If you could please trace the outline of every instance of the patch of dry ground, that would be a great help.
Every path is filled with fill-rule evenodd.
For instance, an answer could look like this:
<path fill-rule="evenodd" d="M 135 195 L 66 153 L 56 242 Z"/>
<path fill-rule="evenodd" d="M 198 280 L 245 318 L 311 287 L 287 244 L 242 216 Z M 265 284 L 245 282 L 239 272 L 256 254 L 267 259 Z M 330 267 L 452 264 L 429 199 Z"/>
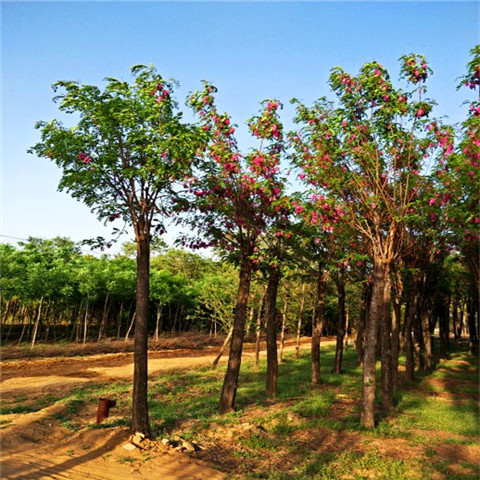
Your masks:
<path fill-rule="evenodd" d="M 0 428 L 1 453 L 0 472 L 1 479 L 16 480 L 83 479 L 104 480 L 134 479 L 191 480 L 197 479 L 214 480 L 225 478 L 225 474 L 200 459 L 195 459 L 176 451 L 158 446 L 154 451 L 137 449 L 129 452 L 123 448 L 129 437 L 127 429 L 93 430 L 87 427 L 73 433 L 52 416 L 64 409 L 64 405 L 53 404 L 36 412 L 1 416 L 7 423 Z M 101 344 L 77 346 L 72 349 L 45 346 L 41 348 L 48 358 L 36 358 L 37 351 L 16 347 L 4 349 L 2 353 L 1 378 L 1 393 L 3 402 L 10 402 L 21 396 L 34 400 L 39 396 L 62 394 L 88 383 L 98 383 L 121 379 L 130 380 L 133 375 L 133 353 L 128 351 L 117 353 L 101 353 Z M 149 374 L 210 365 L 217 354 L 221 338 L 213 345 L 206 345 L 206 339 L 183 338 L 154 345 L 149 354 Z M 81 411 L 84 425 L 95 423 L 96 410 L 92 407 Z M 247 344 L 244 356 L 252 356 L 253 346 Z M 291 340 L 286 347 L 287 351 L 295 348 Z M 308 345 L 310 339 L 304 338 L 301 345 Z M 107 352 L 111 347 L 111 342 L 107 346 Z M 220 362 L 227 361 L 225 355 Z M 69 352 L 75 356 L 65 356 Z M 50 356 L 55 353 L 61 356 Z"/>

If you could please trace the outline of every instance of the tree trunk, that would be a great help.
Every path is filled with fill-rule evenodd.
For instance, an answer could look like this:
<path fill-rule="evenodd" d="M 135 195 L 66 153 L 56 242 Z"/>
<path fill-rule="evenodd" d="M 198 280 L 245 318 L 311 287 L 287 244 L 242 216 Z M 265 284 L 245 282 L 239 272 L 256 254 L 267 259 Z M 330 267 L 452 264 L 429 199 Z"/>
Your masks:
<path fill-rule="evenodd" d="M 44 315 L 45 323 L 45 330 L 42 341 L 47 342 L 48 342 L 48 338 L 50 333 L 50 326 L 51 324 L 50 313 L 52 310 L 52 302 L 48 301 Z"/>
<path fill-rule="evenodd" d="M 267 289 L 265 307 L 266 329 L 267 359 L 266 386 L 266 398 L 275 398 L 277 394 L 278 362 L 277 351 L 277 310 L 276 305 L 279 283 L 281 274 L 279 266 L 270 267 Z"/>
<path fill-rule="evenodd" d="M 121 338 L 120 337 L 121 327 L 122 323 L 123 309 L 123 302 L 121 302 L 120 309 L 117 320 L 117 339 Z"/>
<path fill-rule="evenodd" d="M 382 406 L 388 413 L 393 407 L 393 397 L 394 393 L 393 384 L 393 365 L 391 340 L 392 328 L 392 321 L 390 311 L 390 283 L 388 279 L 384 291 L 384 312 L 383 317 L 380 321 L 381 355 L 381 378 Z"/>
<path fill-rule="evenodd" d="M 474 356 L 479 342 L 477 332 L 477 328 L 475 320 L 476 314 L 476 310 L 473 298 L 470 298 L 467 302 L 467 306 L 466 310 L 467 314 L 467 321 L 469 337 L 469 353 Z"/>
<path fill-rule="evenodd" d="M 5 339 L 4 342 L 7 343 L 10 337 L 11 332 L 14 324 L 15 324 L 15 319 L 18 312 L 20 308 L 17 301 L 15 304 L 13 308 L 13 311 L 11 320 L 9 328 Z"/>
<path fill-rule="evenodd" d="M 357 361 L 359 365 L 363 366 L 364 351 L 365 339 L 365 334 L 366 322 L 368 317 L 370 300 L 371 298 L 371 285 L 365 284 L 362 291 L 360 303 L 359 319 L 358 321 L 356 341 Z"/>
<path fill-rule="evenodd" d="M 251 279 L 251 275 L 253 266 L 249 257 L 251 252 L 242 253 L 239 282 L 236 303 L 232 338 L 227 370 L 224 379 L 219 405 L 219 411 L 223 413 L 232 412 L 235 408 L 235 403 L 238 380 L 240 370 L 247 308 Z"/>
<path fill-rule="evenodd" d="M 318 266 L 317 290 L 316 301 L 315 314 L 313 318 L 311 346 L 311 385 L 319 385 L 321 376 L 320 348 L 320 344 L 323 327 L 325 307 L 326 284 L 327 276 L 323 263 L 321 261 Z"/>
<path fill-rule="evenodd" d="M 89 299 L 89 295 L 87 292 L 87 297 L 85 309 L 84 324 L 83 340 L 83 344 L 87 343 L 86 342 L 87 337 L 88 321 L 88 315 Z"/>
<path fill-rule="evenodd" d="M 440 355 L 443 359 L 446 357 L 449 346 L 449 323 L 450 311 L 449 313 L 450 299 L 447 297 L 443 297 L 439 306 L 439 322 L 440 344 Z"/>
<path fill-rule="evenodd" d="M 101 323 L 99 329 L 98 342 L 102 339 L 104 332 L 106 324 L 106 320 L 108 311 L 107 308 L 109 296 L 109 294 L 107 293 L 104 304 Z"/>
<path fill-rule="evenodd" d="M 136 233 L 137 249 L 137 268 L 136 291 L 136 314 L 134 338 L 134 367 L 133 390 L 132 430 L 150 436 L 150 428 L 149 424 L 147 390 L 148 372 L 148 329 L 149 307 L 149 281 L 150 259 L 150 233 L 148 227 L 145 225 L 140 234 Z"/>
<path fill-rule="evenodd" d="M 27 306 L 24 306 L 23 308 L 22 321 L 22 331 L 18 341 L 18 345 L 20 345 L 22 341 L 26 330 L 27 324 L 25 320 L 26 316 L 27 316 L 28 310 Z M 30 322 L 30 316 L 29 318 L 29 324 Z"/>
<path fill-rule="evenodd" d="M 252 330 L 254 314 L 254 307 L 255 306 L 251 305 L 249 311 L 248 320 L 246 330 L 247 331 L 249 335 L 251 331 Z M 253 302 L 253 297 L 252 300 Z"/>
<path fill-rule="evenodd" d="M 401 316 L 403 292 L 404 288 L 402 274 L 399 270 L 395 274 L 395 288 L 393 302 L 393 310 L 392 325 L 391 338 L 392 360 L 392 380 L 393 390 L 396 391 L 398 384 L 398 369 L 400 349 L 400 333 L 402 322 Z"/>
<path fill-rule="evenodd" d="M 374 259 L 375 261 L 373 276 L 373 288 L 369 315 L 366 327 L 363 370 L 363 389 L 361 405 L 361 423 L 364 427 L 371 428 L 375 426 L 375 397 L 376 375 L 376 358 L 375 356 L 379 324 L 385 314 L 386 294 L 389 270 L 389 263 L 380 259 Z"/>
<path fill-rule="evenodd" d="M 430 331 L 429 316 L 430 318 L 431 313 L 430 309 L 423 307 L 420 318 L 421 322 L 421 330 L 423 342 L 424 350 L 423 349 L 424 357 L 424 372 L 431 372 L 433 369 L 433 360 L 432 341 L 432 337 Z"/>
<path fill-rule="evenodd" d="M 415 318 L 418 307 L 419 293 L 411 291 L 408 297 L 408 302 L 406 306 L 405 331 L 405 351 L 406 361 L 405 365 L 406 373 L 406 379 L 410 381 L 414 381 L 415 363 L 415 350 L 413 332 Z"/>
<path fill-rule="evenodd" d="M 265 298 L 267 289 L 265 286 L 265 289 L 260 300 L 257 314 L 256 329 L 255 355 L 255 363 L 254 365 L 257 370 L 259 366 L 260 347 L 261 331 L 262 311 Z"/>
<path fill-rule="evenodd" d="M 285 334 L 287 317 L 288 299 L 288 293 L 287 286 L 285 286 L 285 292 L 283 310 L 282 315 L 281 336 L 280 340 L 279 359 L 280 364 L 283 360 L 283 355 L 285 339 Z"/>
<path fill-rule="evenodd" d="M 43 303 L 43 299 L 44 297 L 42 295 L 38 309 L 38 310 L 33 332 L 31 344 L 31 348 L 33 348 L 35 344 L 39 326 L 41 316 L 41 312 Z"/>
<path fill-rule="evenodd" d="M 346 323 L 345 301 L 346 297 L 345 288 L 345 280 L 343 271 L 341 271 L 336 279 L 336 284 L 338 296 L 338 316 L 337 325 L 336 348 L 333 372 L 340 375 L 342 371 L 343 347 L 343 343 L 345 335 Z"/>
<path fill-rule="evenodd" d="M 160 324 L 161 320 L 162 308 L 162 306 L 160 302 L 157 306 L 157 313 L 156 318 L 155 331 L 154 338 L 157 343 L 159 339 Z"/>
<path fill-rule="evenodd" d="M 134 311 L 128 328 L 125 336 L 124 343 L 127 343 L 129 339 L 129 336 L 134 325 L 136 317 L 136 311 Z"/>
<path fill-rule="evenodd" d="M 305 302 L 306 284 L 302 284 L 302 295 L 300 303 L 300 309 L 298 319 L 296 337 L 296 358 L 299 358 L 300 354 L 300 338 L 302 325 L 304 308 Z"/>
<path fill-rule="evenodd" d="M 230 341 L 232 337 L 233 331 L 233 326 L 232 326 L 229 331 L 216 358 L 214 360 L 212 365 L 212 369 L 215 369 L 226 348 Z"/>
<path fill-rule="evenodd" d="M 460 338 L 460 334 L 459 333 L 457 324 L 458 322 L 458 300 L 456 297 L 452 302 L 452 326 L 454 337 L 456 340 Z"/>
<path fill-rule="evenodd" d="M 5 309 L 4 309 L 2 313 L 2 317 L 1 324 L 4 325 L 6 324 L 8 317 L 11 303 L 11 299 L 8 299 L 6 303 Z"/>

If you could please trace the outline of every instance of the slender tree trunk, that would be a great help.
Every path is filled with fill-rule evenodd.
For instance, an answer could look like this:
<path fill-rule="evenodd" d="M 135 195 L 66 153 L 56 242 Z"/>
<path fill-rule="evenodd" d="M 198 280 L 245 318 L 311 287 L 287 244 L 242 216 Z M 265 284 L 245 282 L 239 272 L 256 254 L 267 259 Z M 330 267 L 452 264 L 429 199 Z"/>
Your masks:
<path fill-rule="evenodd" d="M 150 232 L 148 226 L 144 225 L 140 232 L 136 232 L 137 250 L 137 268 L 136 291 L 136 315 L 134 339 L 134 367 L 133 390 L 132 430 L 150 436 L 150 427 L 149 425 L 147 387 L 148 377 L 148 329 L 149 307 L 149 282 L 150 260 Z"/>
<path fill-rule="evenodd" d="M 400 271 L 395 271 L 395 290 L 393 300 L 393 308 L 392 325 L 391 338 L 392 360 L 392 381 L 393 391 L 396 391 L 398 384 L 398 371 L 400 348 L 400 333 L 402 322 L 401 314 L 402 308 L 403 289 L 404 289 L 402 274 Z"/>
<path fill-rule="evenodd" d="M 242 256 L 240 270 L 239 287 L 238 287 L 231 345 L 227 369 L 222 388 L 219 405 L 219 411 L 223 413 L 232 412 L 235 408 L 235 402 L 238 383 L 238 379 L 241 365 L 241 360 L 248 300 L 253 266 L 249 257 L 251 252 L 242 252 Z"/>
<path fill-rule="evenodd" d="M 88 319 L 89 298 L 89 295 L 87 292 L 87 297 L 85 309 L 84 324 L 83 340 L 83 344 L 85 344 L 87 339 Z"/>
<path fill-rule="evenodd" d="M 280 364 L 283 360 L 283 355 L 285 339 L 285 334 L 287 318 L 288 299 L 289 297 L 288 293 L 287 286 L 285 286 L 285 292 L 283 310 L 282 315 L 281 336 L 280 341 L 279 360 Z"/>
<path fill-rule="evenodd" d="M 251 331 L 252 330 L 254 314 L 254 306 L 252 305 L 249 310 L 248 319 L 246 330 L 248 333 L 249 335 Z M 253 301 L 253 298 L 252 299 Z"/>
<path fill-rule="evenodd" d="M 262 312 L 267 290 L 266 286 L 260 300 L 257 314 L 256 325 L 256 330 L 255 353 L 255 363 L 254 365 L 257 370 L 259 367 L 260 345 L 261 334 Z"/>
<path fill-rule="evenodd" d="M 424 350 L 423 349 L 424 357 L 424 372 L 431 372 L 433 369 L 433 359 L 432 342 L 432 338 L 430 330 L 429 318 L 432 312 L 429 308 L 423 307 L 420 318 L 421 322 L 421 328 Z"/>
<path fill-rule="evenodd" d="M 216 358 L 214 360 L 212 364 L 212 369 L 215 369 L 227 346 L 230 342 L 233 334 L 233 326 L 232 326 L 229 331 Z"/>
<path fill-rule="evenodd" d="M 375 354 L 380 321 L 384 318 L 386 299 L 386 292 L 388 280 L 389 268 L 388 263 L 379 259 L 374 259 L 373 288 L 369 315 L 366 327 L 363 370 L 363 391 L 361 405 L 361 424 L 369 429 L 375 426 L 375 398 L 376 376 L 376 358 Z"/>
<path fill-rule="evenodd" d="M 303 315 L 305 302 L 306 290 L 306 284 L 302 284 L 302 294 L 300 304 L 300 308 L 297 325 L 296 340 L 296 358 L 299 358 L 300 354 L 300 341 L 301 331 L 303 319 Z"/>
<path fill-rule="evenodd" d="M 469 337 L 469 354 L 474 355 L 477 349 L 479 341 L 477 333 L 477 328 L 475 320 L 476 314 L 476 310 L 473 298 L 470 298 L 467 302 L 467 310 L 466 308 L 467 315 L 467 321 Z"/>
<path fill-rule="evenodd" d="M 18 302 L 15 302 L 15 304 L 13 308 L 13 311 L 11 320 L 9 328 L 5 339 L 4 342 L 7 343 L 10 337 L 11 332 L 13 327 L 15 323 L 16 316 L 19 310 L 19 307 Z"/>
<path fill-rule="evenodd" d="M 136 311 L 134 311 L 129 325 L 125 336 L 124 343 L 127 343 L 129 339 L 129 336 L 134 325 L 136 317 Z"/>
<path fill-rule="evenodd" d="M 50 317 L 50 313 L 52 310 L 52 302 L 48 301 L 45 312 L 44 316 L 45 320 L 45 330 L 43 338 L 43 341 L 47 342 L 50 332 L 51 321 Z"/>
<path fill-rule="evenodd" d="M 452 301 L 452 326 L 454 337 L 456 340 L 460 338 L 460 334 L 459 333 L 457 323 L 458 325 L 458 300 L 459 299 L 455 298 Z"/>
<path fill-rule="evenodd" d="M 104 304 L 101 323 L 99 329 L 98 341 L 100 341 L 102 338 L 104 334 L 106 322 L 107 314 L 108 312 L 107 307 L 109 298 L 109 294 L 107 293 Z"/>
<path fill-rule="evenodd" d="M 439 306 L 439 322 L 440 344 L 440 356 L 445 359 L 449 346 L 449 309 L 450 301 L 448 297 L 443 297 Z"/>
<path fill-rule="evenodd" d="M 394 392 L 397 388 L 398 382 L 398 371 L 400 348 L 400 337 L 401 315 L 401 309 L 402 305 L 401 300 L 396 291 L 395 298 L 393 305 L 392 328 L 391 337 L 392 359 L 392 381 Z"/>
<path fill-rule="evenodd" d="M 406 379 L 410 381 L 414 381 L 415 361 L 414 328 L 415 319 L 418 309 L 419 293 L 412 291 L 408 297 L 409 301 L 406 307 L 405 334 L 405 351 L 406 361 L 405 365 L 406 371 Z"/>
<path fill-rule="evenodd" d="M 5 309 L 2 312 L 2 322 L 1 320 L 2 325 L 5 325 L 7 321 L 10 309 L 11 303 L 11 299 L 8 299 L 6 303 Z"/>
<path fill-rule="evenodd" d="M 18 341 L 18 345 L 20 345 L 22 341 L 25 334 L 27 324 L 25 320 L 27 316 L 28 312 L 28 308 L 27 306 L 23 306 L 22 323 L 22 331 Z"/>
<path fill-rule="evenodd" d="M 326 285 L 327 275 L 322 262 L 320 262 L 318 266 L 317 289 L 315 313 L 313 317 L 311 348 L 311 385 L 319 385 L 321 376 L 320 345 L 323 327 L 325 307 Z"/>
<path fill-rule="evenodd" d="M 277 349 L 277 310 L 276 305 L 279 283 L 281 274 L 279 266 L 270 267 L 265 306 L 266 330 L 267 356 L 266 391 L 266 398 L 275 398 L 277 394 L 278 362 Z"/>
<path fill-rule="evenodd" d="M 390 312 L 390 302 L 391 298 L 390 293 L 390 284 L 388 279 L 384 291 L 384 314 L 380 324 L 381 346 L 381 378 L 382 406 L 386 411 L 390 411 L 393 407 L 393 398 L 394 394 L 393 381 L 393 365 L 391 340 L 392 330 L 392 318 Z"/>
<path fill-rule="evenodd" d="M 371 298 L 371 285 L 365 284 L 362 291 L 360 303 L 359 319 L 358 321 L 356 341 L 357 359 L 359 365 L 363 366 L 364 351 L 366 322 L 368 317 L 370 300 Z"/>
<path fill-rule="evenodd" d="M 345 335 L 346 325 L 346 318 L 345 301 L 346 297 L 345 288 L 345 280 L 343 271 L 339 273 L 335 283 L 337 288 L 338 298 L 338 316 L 337 325 L 336 348 L 333 372 L 340 375 L 342 372 L 343 348 L 343 343 Z"/>
<path fill-rule="evenodd" d="M 122 321 L 123 311 L 124 306 L 123 302 L 121 302 L 120 309 L 118 314 L 117 323 L 117 339 L 121 338 L 120 337 Z"/>
<path fill-rule="evenodd" d="M 154 337 L 156 342 L 158 342 L 159 338 L 160 324 L 161 320 L 162 308 L 162 306 L 160 302 L 157 306 L 156 324 L 155 327 L 155 333 Z"/>
<path fill-rule="evenodd" d="M 38 310 L 33 332 L 31 344 L 31 348 L 35 347 L 36 339 L 37 335 L 40 321 L 42 308 L 43 302 L 44 297 L 42 295 L 38 309 Z"/>

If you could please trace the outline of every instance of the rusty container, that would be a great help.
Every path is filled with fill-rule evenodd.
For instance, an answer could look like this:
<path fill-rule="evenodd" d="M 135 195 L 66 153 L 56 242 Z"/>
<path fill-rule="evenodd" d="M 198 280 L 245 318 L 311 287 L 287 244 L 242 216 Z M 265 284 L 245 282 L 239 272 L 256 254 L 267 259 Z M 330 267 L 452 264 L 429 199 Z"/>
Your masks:
<path fill-rule="evenodd" d="M 109 409 L 116 406 L 116 401 L 112 399 L 105 399 L 103 398 L 99 400 L 99 402 L 97 412 L 97 418 L 96 423 L 99 424 L 105 419 L 109 417 Z"/>

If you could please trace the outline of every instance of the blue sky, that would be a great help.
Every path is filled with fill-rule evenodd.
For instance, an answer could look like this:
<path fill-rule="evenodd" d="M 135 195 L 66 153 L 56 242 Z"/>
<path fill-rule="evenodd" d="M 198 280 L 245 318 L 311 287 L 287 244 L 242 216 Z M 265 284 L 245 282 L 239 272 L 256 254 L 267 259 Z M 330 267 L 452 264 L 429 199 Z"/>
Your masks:
<path fill-rule="evenodd" d="M 204 78 L 219 88 L 218 105 L 230 114 L 239 128 L 239 140 L 244 148 L 252 147 L 244 122 L 258 110 L 258 103 L 265 98 L 277 98 L 286 104 L 283 117 L 288 126 L 293 113 L 288 101 L 295 96 L 308 104 L 320 96 L 329 94 L 327 83 L 330 69 L 337 65 L 355 74 L 364 62 L 376 60 L 388 68 L 394 81 L 398 78 L 398 59 L 403 53 L 424 53 L 435 72 L 429 84 L 429 96 L 439 102 L 435 115 L 446 115 L 452 123 L 461 121 L 465 110 L 461 103 L 471 96 L 467 90 L 456 91 L 457 78 L 464 73 L 471 48 L 479 42 L 479 2 L 420 1 L 364 2 L 331 1 L 327 2 L 170 2 L 151 1 L 137 2 L 80 2 L 6 1 L 1 2 L 2 58 L 2 208 L 1 241 L 10 241 L 9 237 L 26 238 L 30 236 L 49 238 L 57 235 L 66 236 L 76 241 L 109 233 L 86 207 L 57 190 L 60 174 L 55 165 L 26 153 L 27 149 L 38 141 L 38 133 L 34 128 L 36 121 L 60 118 L 50 85 L 61 79 L 100 84 L 107 75 L 128 80 L 131 65 L 153 63 L 163 76 L 176 78 L 181 83 L 176 95 L 181 104 L 189 91 L 199 89 Z"/>

